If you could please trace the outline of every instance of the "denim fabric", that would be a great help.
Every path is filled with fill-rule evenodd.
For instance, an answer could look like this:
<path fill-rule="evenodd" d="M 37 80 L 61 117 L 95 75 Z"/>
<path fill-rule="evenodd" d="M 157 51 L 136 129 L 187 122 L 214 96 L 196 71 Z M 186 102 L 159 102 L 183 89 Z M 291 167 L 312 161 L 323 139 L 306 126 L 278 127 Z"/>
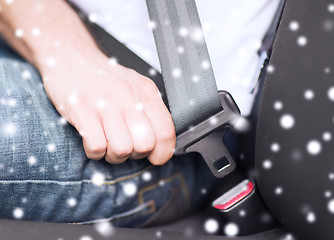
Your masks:
<path fill-rule="evenodd" d="M 152 166 L 147 159 L 137 160 L 129 160 L 120 165 L 110 165 L 103 160 L 99 161 L 87 159 L 82 144 L 82 139 L 75 129 L 62 118 L 48 99 L 38 72 L 28 63 L 21 58 L 0 39 L 0 218 L 76 223 L 90 223 L 103 220 L 112 221 L 115 226 L 140 226 L 151 224 L 153 219 L 160 220 L 155 222 L 162 223 L 184 214 L 198 207 L 217 182 L 209 171 L 203 160 L 197 154 L 175 157 L 163 166 Z"/>

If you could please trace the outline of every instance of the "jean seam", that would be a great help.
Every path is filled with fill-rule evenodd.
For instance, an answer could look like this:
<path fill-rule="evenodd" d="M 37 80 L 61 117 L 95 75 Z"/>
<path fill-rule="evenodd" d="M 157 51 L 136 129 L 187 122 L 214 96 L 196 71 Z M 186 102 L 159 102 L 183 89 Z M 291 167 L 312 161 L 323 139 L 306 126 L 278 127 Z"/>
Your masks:
<path fill-rule="evenodd" d="M 69 223 L 70 224 L 76 225 L 89 224 L 105 222 L 116 222 L 125 219 L 130 220 L 136 217 L 139 217 L 148 214 L 154 213 L 156 209 L 155 202 L 154 200 L 150 200 L 150 201 L 138 206 L 135 208 L 128 211 L 122 213 L 116 214 L 110 217 L 104 218 L 94 219 L 96 220 L 85 221 Z M 145 208 L 149 206 L 149 209 Z"/>
<path fill-rule="evenodd" d="M 148 167 L 147 167 L 137 172 L 136 173 L 121 177 L 111 180 L 105 180 L 102 184 L 98 184 L 94 183 L 95 182 L 90 179 L 86 179 L 77 181 L 67 181 L 47 180 L 34 180 L 30 179 L 24 180 L 0 180 L 0 184 L 11 184 L 26 183 L 47 184 L 69 185 L 79 185 L 85 183 L 94 184 L 99 186 L 114 185 L 121 182 L 137 177 L 143 173 L 144 172 L 149 170 L 154 167 L 153 165 Z"/>
<path fill-rule="evenodd" d="M 177 179 L 180 181 L 181 187 L 185 200 L 187 208 L 187 210 L 190 210 L 191 208 L 191 203 L 189 190 L 187 186 L 186 182 L 183 175 L 179 172 L 178 172 L 167 178 L 162 179 L 158 182 L 152 185 L 150 185 L 138 191 L 138 199 L 139 205 L 144 204 L 144 194 L 149 191 L 154 189 L 160 186 L 160 181 L 162 181 L 166 183 L 171 182 L 176 179 Z"/>

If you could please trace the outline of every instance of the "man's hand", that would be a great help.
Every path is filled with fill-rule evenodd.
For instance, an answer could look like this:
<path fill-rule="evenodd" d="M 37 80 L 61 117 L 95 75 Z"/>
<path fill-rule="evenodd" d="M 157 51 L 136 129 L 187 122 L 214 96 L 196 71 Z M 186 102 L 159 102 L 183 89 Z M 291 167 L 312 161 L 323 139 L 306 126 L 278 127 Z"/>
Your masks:
<path fill-rule="evenodd" d="M 128 158 L 138 159 L 147 156 L 152 163 L 158 165 L 163 164 L 172 157 L 175 144 L 175 130 L 170 114 L 164 104 L 157 88 L 151 80 L 130 69 L 121 66 L 117 64 L 108 64 L 107 58 L 96 58 L 91 60 L 82 58 L 81 65 L 78 57 L 77 64 L 73 64 L 69 67 L 66 60 L 57 60 L 57 64 L 51 67 L 46 64 L 42 74 L 44 78 L 44 86 L 49 97 L 61 115 L 71 123 L 83 137 L 83 143 L 87 156 L 92 159 L 100 159 L 104 157 L 109 163 L 122 163 Z"/>
<path fill-rule="evenodd" d="M 175 145 L 175 131 L 171 116 L 164 104 L 158 90 L 152 81 L 132 70 L 123 67 L 117 64 L 109 64 L 108 59 L 99 51 L 91 37 L 76 14 L 64 1 L 27 0 L 20 0 L 10 1 L 0 0 L 1 9 L 0 14 L 0 32 L 15 49 L 36 66 L 42 77 L 47 94 L 61 115 L 71 123 L 83 137 L 83 144 L 88 158 L 95 159 L 105 158 L 109 163 L 123 163 L 128 157 L 136 159 L 147 156 L 152 163 L 158 165 L 163 164 L 172 157 Z"/>

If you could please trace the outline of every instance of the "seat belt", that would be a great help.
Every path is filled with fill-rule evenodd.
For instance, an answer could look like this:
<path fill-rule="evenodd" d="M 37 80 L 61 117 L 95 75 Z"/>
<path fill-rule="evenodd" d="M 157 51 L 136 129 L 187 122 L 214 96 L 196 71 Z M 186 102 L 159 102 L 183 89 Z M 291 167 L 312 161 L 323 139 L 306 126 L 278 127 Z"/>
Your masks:
<path fill-rule="evenodd" d="M 217 208 L 212 210 L 212 215 L 216 215 L 217 219 L 225 223 L 232 222 L 236 223 L 240 226 L 239 230 L 239 234 L 243 235 L 247 235 L 258 232 L 265 231 L 277 227 L 276 221 L 268 221 L 264 224 L 259 216 L 260 212 L 267 220 L 270 219 L 270 214 L 266 208 L 257 190 L 252 175 L 248 180 L 244 172 L 254 168 L 248 164 L 246 169 L 239 167 L 237 170 L 225 177 L 224 182 L 216 189 L 216 193 L 217 201 L 213 201 L 213 207 Z M 169 104 L 166 98 L 166 94 L 163 80 L 161 74 L 153 69 L 150 65 L 143 60 L 124 45 L 96 24 L 89 21 L 87 15 L 72 5 L 72 6 L 78 13 L 81 18 L 86 24 L 86 26 L 91 33 L 100 49 L 108 56 L 117 59 L 118 63 L 126 67 L 134 69 L 141 74 L 148 77 L 154 81 L 162 94 L 163 100 L 167 106 L 174 103 L 172 98 Z M 278 22 L 283 6 L 278 10 L 277 16 L 271 25 L 274 30 L 277 26 Z M 217 131 L 216 136 L 222 145 L 223 134 Z M 232 97 L 228 93 L 224 92 L 219 96 L 230 98 L 235 107 Z M 203 147 L 210 151 L 211 145 L 204 144 Z M 247 212 L 246 216 L 240 217 L 242 212 Z M 228 103 L 224 110 L 229 109 Z M 265 48 L 264 50 L 269 53 L 269 49 Z M 213 141 L 212 145 L 218 144 Z M 265 36 L 264 40 L 269 39 Z M 270 47 L 270 44 L 265 45 Z M 224 114 L 228 112 L 225 110 Z M 205 124 L 203 128 L 205 131 Z M 240 163 L 245 163 L 241 161 Z"/>
<path fill-rule="evenodd" d="M 170 109 L 173 119 L 177 135 L 175 154 L 183 154 L 189 152 L 196 152 L 200 153 L 208 165 L 214 176 L 221 178 L 232 172 L 236 166 L 235 162 L 230 154 L 223 141 L 223 136 L 227 130 L 240 115 L 239 109 L 230 94 L 225 91 L 218 93 L 215 79 L 196 7 L 194 0 L 146 0 L 147 5 L 152 25 L 163 77 Z"/>

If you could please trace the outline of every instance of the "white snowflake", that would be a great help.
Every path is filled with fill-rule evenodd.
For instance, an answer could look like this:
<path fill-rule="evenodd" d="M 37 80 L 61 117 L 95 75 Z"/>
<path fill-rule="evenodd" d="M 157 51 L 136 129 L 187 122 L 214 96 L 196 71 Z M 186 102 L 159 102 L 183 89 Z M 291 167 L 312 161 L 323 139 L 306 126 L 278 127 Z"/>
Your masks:
<path fill-rule="evenodd" d="M 99 186 L 103 185 L 103 184 L 105 180 L 105 176 L 101 173 L 98 172 L 93 174 L 91 179 L 92 183 Z"/>
<path fill-rule="evenodd" d="M 59 119 L 59 123 L 62 125 L 66 125 L 67 124 L 67 120 L 65 118 L 61 117 Z"/>
<path fill-rule="evenodd" d="M 47 145 L 47 150 L 50 152 L 54 152 L 56 149 L 56 145 L 53 143 L 51 143 Z"/>
<path fill-rule="evenodd" d="M 67 199 L 67 203 L 69 207 L 75 207 L 77 205 L 77 201 L 74 197 L 70 197 L 72 198 Z"/>
<path fill-rule="evenodd" d="M 124 194 L 130 197 L 130 196 L 134 196 L 137 192 L 137 186 L 132 182 L 127 182 L 129 183 L 124 183 L 122 186 Z"/>
<path fill-rule="evenodd" d="M 93 23 L 97 22 L 99 18 L 98 15 L 94 14 L 96 13 L 91 13 L 90 15 L 89 13 L 88 19 L 89 17 L 89 21 Z"/>
<path fill-rule="evenodd" d="M 238 132 L 246 132 L 250 129 L 251 125 L 250 121 L 246 118 L 242 116 L 239 116 L 235 118 L 232 123 L 234 130 L 236 130 Z"/>
<path fill-rule="evenodd" d="M 239 231 L 239 228 L 237 224 L 235 223 L 227 223 L 224 228 L 224 232 L 226 236 L 233 237 L 237 235 L 238 235 Z"/>
<path fill-rule="evenodd" d="M 148 24 L 148 28 L 151 29 L 155 29 L 157 25 L 156 26 L 156 22 L 152 21 L 151 20 Z"/>
<path fill-rule="evenodd" d="M 301 36 L 297 38 L 297 44 L 302 47 L 306 46 L 308 42 L 308 40 L 305 36 Z"/>
<path fill-rule="evenodd" d="M 329 132 L 324 132 L 322 136 L 323 140 L 327 142 L 331 140 L 332 138 L 332 134 Z"/>
<path fill-rule="evenodd" d="M 106 101 L 102 99 L 98 99 L 96 103 L 96 107 L 99 109 L 103 109 L 106 105 Z"/>
<path fill-rule="evenodd" d="M 246 215 L 246 211 L 243 209 L 242 208 L 239 212 L 239 216 L 241 217 L 245 217 Z"/>
<path fill-rule="evenodd" d="M 49 57 L 46 62 L 46 64 L 50 67 L 54 67 L 56 64 L 56 59 L 53 57 Z"/>
<path fill-rule="evenodd" d="M 280 124 L 282 128 L 286 129 L 290 129 L 294 126 L 295 122 L 295 121 L 294 117 L 290 114 L 286 114 L 282 116 L 280 120 Z"/>
<path fill-rule="evenodd" d="M 299 28 L 299 23 L 296 21 L 292 21 L 291 23 L 290 21 L 289 27 L 291 31 L 297 31 Z"/>
<path fill-rule="evenodd" d="M 304 98 L 307 100 L 312 100 L 314 97 L 314 92 L 311 90 L 309 89 L 305 91 L 304 94 Z"/>
<path fill-rule="evenodd" d="M 32 156 L 31 155 L 28 159 L 28 164 L 31 166 L 35 165 L 37 161 L 36 157 Z"/>
<path fill-rule="evenodd" d="M 75 92 L 71 92 L 73 93 L 68 97 L 68 101 L 71 105 L 75 105 L 78 101 L 78 100 L 77 96 Z"/>
<path fill-rule="evenodd" d="M 327 198 L 330 198 L 332 195 L 331 191 L 327 191 L 329 190 L 325 191 L 324 195 L 326 199 Z M 334 202 L 334 201 L 333 200 L 333 202 Z"/>
<path fill-rule="evenodd" d="M 17 209 L 16 207 L 13 211 L 13 217 L 17 219 L 21 219 L 24 215 L 24 212 L 22 208 L 17 207 Z"/>
<path fill-rule="evenodd" d="M 217 232 L 219 228 L 219 224 L 217 220 L 212 218 L 207 220 L 206 220 L 204 224 L 204 228 L 207 233 L 212 234 L 216 233 Z"/>
<path fill-rule="evenodd" d="M 334 199 L 331 199 L 328 203 L 328 205 L 327 206 L 330 213 L 334 213 Z"/>
<path fill-rule="evenodd" d="M 210 124 L 214 125 L 218 123 L 218 121 L 216 117 L 211 117 L 210 120 Z"/>
<path fill-rule="evenodd" d="M 22 37 L 24 33 L 22 29 L 18 28 L 20 29 L 16 29 L 15 31 L 15 35 L 17 38 L 21 38 Z"/>
<path fill-rule="evenodd" d="M 275 102 L 274 102 L 273 106 L 275 110 L 279 111 L 282 110 L 283 106 L 283 103 L 281 101 L 277 101 Z"/>
<path fill-rule="evenodd" d="M 271 65 L 268 65 L 267 69 L 267 73 L 273 73 L 275 70 L 274 66 L 270 64 Z"/>
<path fill-rule="evenodd" d="M 183 27 L 181 28 L 180 28 L 179 32 L 180 36 L 184 37 L 188 35 L 188 29 L 187 29 Z"/>
<path fill-rule="evenodd" d="M 36 27 L 35 26 L 32 30 L 32 35 L 35 36 L 39 36 L 41 33 L 40 29 Z"/>
<path fill-rule="evenodd" d="M 196 83 L 197 82 L 199 81 L 199 77 L 196 75 L 195 74 L 192 78 L 192 81 Z"/>
<path fill-rule="evenodd" d="M 203 42 L 204 38 L 202 30 L 200 27 L 198 27 L 193 30 L 191 35 L 193 40 L 199 43 Z"/>
<path fill-rule="evenodd" d="M 324 70 L 324 73 L 329 74 L 331 71 L 332 70 L 328 67 L 327 66 Z"/>
<path fill-rule="evenodd" d="M 78 240 L 93 240 L 93 238 L 91 236 L 85 235 L 79 238 L 81 239 Z"/>
<path fill-rule="evenodd" d="M 144 108 L 144 106 L 141 102 L 137 102 L 135 108 L 137 111 L 142 112 Z"/>
<path fill-rule="evenodd" d="M 334 101 L 334 87 L 330 87 L 327 93 L 328 98 L 332 101 Z"/>
<path fill-rule="evenodd" d="M 177 50 L 179 54 L 183 54 L 185 50 L 184 51 L 184 47 L 180 46 L 177 48 Z"/>
<path fill-rule="evenodd" d="M 9 105 L 7 106 L 14 107 L 17 105 L 17 100 L 15 99 L 9 99 L 7 103 Z"/>
<path fill-rule="evenodd" d="M 152 174 L 149 172 L 144 172 L 142 175 L 142 179 L 145 181 L 150 181 L 152 177 Z"/>
<path fill-rule="evenodd" d="M 151 68 L 149 70 L 149 75 L 152 76 L 156 76 L 157 72 L 155 69 Z"/>
<path fill-rule="evenodd" d="M 177 68 L 174 68 L 172 71 L 172 73 L 173 77 L 177 77 L 176 78 L 180 76 L 181 76 L 181 70 Z"/>
<path fill-rule="evenodd" d="M 316 217 L 315 213 L 311 212 L 309 212 L 306 216 L 306 218 L 307 222 L 312 223 L 314 223 L 316 221 Z"/>
<path fill-rule="evenodd" d="M 263 168 L 266 169 L 271 169 L 272 167 L 272 161 L 268 159 L 267 159 L 263 161 Z"/>
<path fill-rule="evenodd" d="M 330 13 L 334 13 L 334 4 L 332 3 L 328 5 L 328 10 Z"/>
<path fill-rule="evenodd" d="M 334 180 L 334 173 L 331 172 L 331 174 L 330 172 L 328 176 L 329 180 Z"/>
<path fill-rule="evenodd" d="M 321 152 L 322 148 L 321 143 L 319 141 L 315 140 L 312 140 L 308 142 L 306 148 L 308 153 L 312 155 L 317 155 Z"/>
<path fill-rule="evenodd" d="M 118 61 L 117 58 L 113 57 L 109 58 L 109 61 L 108 62 L 110 66 L 114 66 L 117 65 Z"/>
<path fill-rule="evenodd" d="M 31 75 L 30 71 L 26 70 L 25 69 L 22 73 L 22 77 L 27 80 L 28 79 L 32 78 L 31 77 Z"/>
<path fill-rule="evenodd" d="M 17 131 L 17 128 L 15 124 L 13 123 L 8 123 L 3 126 L 3 130 L 5 134 L 5 135 L 10 136 L 11 136 L 11 137 L 15 135 Z"/>
<path fill-rule="evenodd" d="M 156 234 L 157 239 L 158 238 L 162 237 L 162 232 L 161 231 L 157 231 Z"/>
<path fill-rule="evenodd" d="M 276 152 L 278 152 L 280 149 L 280 145 L 277 143 L 272 143 L 270 147 L 271 149 L 271 151 Z"/>
<path fill-rule="evenodd" d="M 205 61 L 202 61 L 201 65 L 204 70 L 206 70 L 210 68 L 210 62 L 207 60 L 203 60 Z"/>
<path fill-rule="evenodd" d="M 276 187 L 275 190 L 275 194 L 277 195 L 281 195 L 283 192 L 283 188 L 281 187 Z"/>
<path fill-rule="evenodd" d="M 94 225 L 94 227 L 98 233 L 104 237 L 109 237 L 113 235 L 114 231 L 114 229 L 111 223 L 109 222 L 100 222 L 102 223 L 98 223 Z"/>

